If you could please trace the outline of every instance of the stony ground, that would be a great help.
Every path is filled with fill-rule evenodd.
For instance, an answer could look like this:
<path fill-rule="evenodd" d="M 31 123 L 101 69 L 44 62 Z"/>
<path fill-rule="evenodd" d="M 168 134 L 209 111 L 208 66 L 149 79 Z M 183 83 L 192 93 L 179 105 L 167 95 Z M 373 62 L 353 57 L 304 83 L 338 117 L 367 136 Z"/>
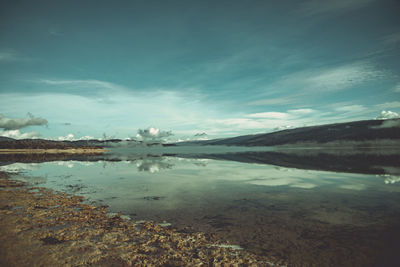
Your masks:
<path fill-rule="evenodd" d="M 191 233 L 179 232 L 173 228 L 163 227 L 151 222 L 137 223 L 125 219 L 119 215 L 109 216 L 105 207 L 96 207 L 83 203 L 82 197 L 69 195 L 38 187 L 28 187 L 24 183 L 8 179 L 6 174 L 2 172 L 0 179 L 0 266 L 284 266 L 285 262 L 280 262 L 276 259 L 257 256 L 242 250 L 236 250 L 229 246 L 225 246 L 216 236 L 199 233 Z"/>

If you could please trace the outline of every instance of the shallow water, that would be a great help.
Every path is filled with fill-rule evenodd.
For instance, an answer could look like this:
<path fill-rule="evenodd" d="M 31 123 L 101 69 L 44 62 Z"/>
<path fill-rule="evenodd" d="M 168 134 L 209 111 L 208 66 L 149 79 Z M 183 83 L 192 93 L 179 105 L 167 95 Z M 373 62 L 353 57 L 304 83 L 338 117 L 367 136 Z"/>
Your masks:
<path fill-rule="evenodd" d="M 397 252 L 400 247 L 400 178 L 397 167 L 392 165 L 377 169 L 384 170 L 378 174 L 337 172 L 284 167 L 273 165 L 211 159 L 199 157 L 154 156 L 121 157 L 121 161 L 59 161 L 36 163 L 17 163 L 1 166 L 1 170 L 19 172 L 18 177 L 34 184 L 82 196 L 101 205 L 108 205 L 112 212 L 120 212 L 136 220 L 151 220 L 172 225 L 184 231 L 202 231 L 214 233 L 255 253 L 280 257 L 289 261 L 292 266 L 396 266 Z"/>

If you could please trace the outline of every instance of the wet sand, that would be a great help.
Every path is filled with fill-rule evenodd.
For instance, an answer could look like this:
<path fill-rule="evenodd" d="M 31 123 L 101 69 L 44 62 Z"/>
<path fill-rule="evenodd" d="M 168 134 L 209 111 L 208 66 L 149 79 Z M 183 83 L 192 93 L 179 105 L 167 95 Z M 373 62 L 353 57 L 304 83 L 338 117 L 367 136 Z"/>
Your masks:
<path fill-rule="evenodd" d="M 107 212 L 106 207 L 97 207 L 83 203 L 83 198 L 38 187 L 28 187 L 25 183 L 8 179 L 7 173 L 0 173 L 0 266 L 160 266 L 283 266 L 287 264 L 275 258 L 269 258 L 252 254 L 244 250 L 227 245 L 217 235 L 200 233 L 191 233 L 161 226 L 151 222 L 140 223 L 131 221 L 118 214 L 110 216 Z"/>

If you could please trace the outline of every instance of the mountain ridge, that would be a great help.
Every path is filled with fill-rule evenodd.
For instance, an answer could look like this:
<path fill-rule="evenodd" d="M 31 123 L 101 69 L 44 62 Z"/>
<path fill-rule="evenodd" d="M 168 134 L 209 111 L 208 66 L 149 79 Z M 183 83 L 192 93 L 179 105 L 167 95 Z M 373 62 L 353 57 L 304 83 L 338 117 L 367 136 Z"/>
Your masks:
<path fill-rule="evenodd" d="M 240 136 L 228 138 L 224 138 L 209 140 L 181 142 L 176 145 L 208 145 L 255 146 L 272 146 L 313 142 L 320 144 L 341 141 L 352 141 L 359 142 L 381 140 L 393 140 L 400 141 L 400 119 L 391 119 L 389 120 L 367 120 L 328 124 L 322 125 L 302 127 L 291 129 L 287 129 L 275 132 Z"/>

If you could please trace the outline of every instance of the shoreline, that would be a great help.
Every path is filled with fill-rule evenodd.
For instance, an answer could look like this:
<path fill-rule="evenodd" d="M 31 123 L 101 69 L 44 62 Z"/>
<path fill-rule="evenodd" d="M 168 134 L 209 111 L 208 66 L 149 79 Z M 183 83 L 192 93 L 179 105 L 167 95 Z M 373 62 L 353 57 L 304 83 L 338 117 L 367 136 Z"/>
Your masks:
<path fill-rule="evenodd" d="M 252 254 L 243 250 L 236 250 L 236 246 L 223 243 L 217 236 L 201 233 L 186 233 L 170 227 L 164 227 L 152 222 L 136 222 L 125 219 L 122 214 L 112 215 L 108 214 L 106 207 L 97 207 L 83 203 L 84 197 L 71 195 L 39 187 L 28 186 L 25 182 L 8 179 L 8 173 L 0 173 L 0 247 L 0 263 L 9 266 L 30 266 L 34 265 L 55 266 L 85 266 L 89 265 L 102 266 L 177 266 L 188 265 L 192 266 L 230 264 L 245 266 L 286 266 L 282 261 Z"/>
<path fill-rule="evenodd" d="M 66 149 L 0 149 L 0 154 L 101 154 L 107 151 L 109 151 L 103 148 L 68 148 Z"/>

